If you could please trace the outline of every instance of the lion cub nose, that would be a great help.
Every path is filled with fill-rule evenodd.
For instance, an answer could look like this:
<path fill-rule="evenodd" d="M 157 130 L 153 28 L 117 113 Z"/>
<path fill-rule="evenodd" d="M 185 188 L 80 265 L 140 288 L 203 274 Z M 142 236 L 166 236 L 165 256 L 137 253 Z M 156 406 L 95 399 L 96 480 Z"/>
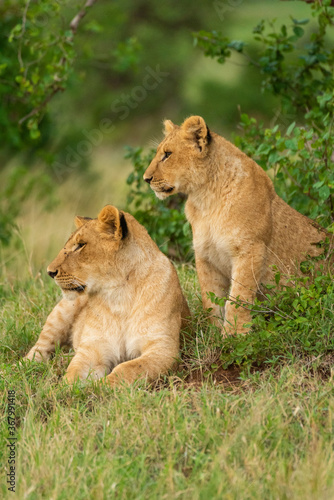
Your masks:
<path fill-rule="evenodd" d="M 154 177 L 144 177 L 144 180 L 149 184 L 150 184 L 153 178 Z"/>
<path fill-rule="evenodd" d="M 58 270 L 54 271 L 47 271 L 49 276 L 52 278 L 56 278 L 54 277 L 58 274 Z"/>

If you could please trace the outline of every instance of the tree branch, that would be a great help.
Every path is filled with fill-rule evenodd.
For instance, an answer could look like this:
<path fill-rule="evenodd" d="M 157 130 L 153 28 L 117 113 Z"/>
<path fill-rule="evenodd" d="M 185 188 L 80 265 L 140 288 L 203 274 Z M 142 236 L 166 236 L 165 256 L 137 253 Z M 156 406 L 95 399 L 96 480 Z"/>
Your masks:
<path fill-rule="evenodd" d="M 72 32 L 73 36 L 75 34 L 78 28 L 79 24 L 81 20 L 86 14 L 88 8 L 92 7 L 97 0 L 87 0 L 84 6 L 72 20 L 70 24 L 70 28 Z"/>
<path fill-rule="evenodd" d="M 19 125 L 20 125 L 26 121 L 26 120 L 35 115 L 44 108 L 47 103 L 52 99 L 54 95 L 60 91 L 64 90 L 65 89 L 61 87 L 57 87 L 53 89 L 53 90 L 43 101 L 40 105 L 35 108 L 22 118 L 18 121 Z"/>
<path fill-rule="evenodd" d="M 24 66 L 22 58 L 22 41 L 26 28 L 27 14 L 30 4 L 31 0 L 27 0 L 24 10 L 22 18 L 22 25 L 20 37 L 18 53 L 18 58 L 21 70 Z"/>
<path fill-rule="evenodd" d="M 61 91 L 64 91 L 64 87 L 60 86 L 54 87 L 52 91 L 45 97 L 41 104 L 36 107 L 32 110 L 26 115 L 19 120 L 19 125 L 22 125 L 26 120 L 40 112 L 53 97 L 56 94 Z M 76 34 L 79 24 L 82 18 L 86 15 L 87 9 L 91 7 L 95 4 L 97 0 L 87 0 L 84 6 L 72 20 L 70 24 L 70 28 L 72 32 L 72 37 Z M 27 13 L 31 0 L 27 0 L 27 2 L 24 13 L 23 18 L 23 25 L 25 29 L 25 26 Z M 21 42 L 22 38 L 23 32 L 21 36 Z M 19 53 L 19 60 L 20 58 L 20 51 Z"/>

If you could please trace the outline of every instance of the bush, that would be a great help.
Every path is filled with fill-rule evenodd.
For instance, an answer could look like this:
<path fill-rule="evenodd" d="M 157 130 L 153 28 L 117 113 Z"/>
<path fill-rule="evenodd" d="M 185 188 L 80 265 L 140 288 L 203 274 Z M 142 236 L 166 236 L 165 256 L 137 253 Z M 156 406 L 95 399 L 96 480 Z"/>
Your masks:
<path fill-rule="evenodd" d="M 248 365 L 275 364 L 280 361 L 290 361 L 306 357 L 316 359 L 330 352 L 334 352 L 334 283 L 331 275 L 318 272 L 311 279 L 307 277 L 290 277 L 284 286 L 267 285 L 266 298 L 264 302 L 256 301 L 254 305 L 246 305 L 237 299 L 234 302 L 237 307 L 250 307 L 252 315 L 252 330 L 246 335 L 229 336 L 223 340 L 221 359 L 225 367 L 235 363 L 239 365 Z M 223 307 L 225 301 L 210 293 L 211 301 Z M 278 285 L 280 284 L 280 275 L 276 274 L 276 280 Z"/>
<path fill-rule="evenodd" d="M 183 207 L 185 198 L 180 194 L 173 197 L 169 197 L 165 202 L 158 199 L 148 185 L 143 179 L 143 175 L 147 167 L 154 156 L 155 152 L 151 150 L 146 154 L 144 154 L 142 148 L 132 148 L 128 147 L 126 157 L 132 161 L 133 166 L 133 170 L 127 178 L 127 182 L 131 187 L 127 200 L 127 208 L 139 222 L 144 225 L 153 239 L 164 253 L 177 260 L 190 260 L 192 255 L 191 248 L 191 243 L 192 239 L 190 225 L 185 219 L 183 212 Z"/>

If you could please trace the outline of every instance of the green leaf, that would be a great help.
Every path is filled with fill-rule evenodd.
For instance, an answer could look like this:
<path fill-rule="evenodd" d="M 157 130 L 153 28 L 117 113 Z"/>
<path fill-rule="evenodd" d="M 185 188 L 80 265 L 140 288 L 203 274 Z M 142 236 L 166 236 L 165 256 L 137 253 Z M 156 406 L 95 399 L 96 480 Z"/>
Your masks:
<path fill-rule="evenodd" d="M 30 135 L 31 139 L 35 140 L 39 138 L 41 134 L 40 133 L 39 129 L 31 129 L 30 131 Z"/>
<path fill-rule="evenodd" d="M 309 21 L 309 19 L 307 18 L 300 20 L 298 20 L 294 18 L 292 18 L 293 23 L 296 25 L 304 25 L 308 23 Z"/>
<path fill-rule="evenodd" d="M 292 122 L 288 128 L 286 134 L 289 136 L 294 128 L 295 128 L 296 122 Z"/>
<path fill-rule="evenodd" d="M 260 155 L 261 154 L 268 154 L 271 150 L 271 145 L 265 144 L 263 143 L 262 145 L 261 143 L 256 152 L 256 154 Z"/>
<path fill-rule="evenodd" d="M 271 165 L 277 163 L 281 158 L 280 154 L 276 151 L 269 153 L 268 161 Z"/>
<path fill-rule="evenodd" d="M 95 33 L 100 33 L 104 31 L 104 27 L 97 21 L 95 20 L 91 20 L 84 26 L 84 30 L 87 31 L 89 31 Z"/>
<path fill-rule="evenodd" d="M 302 37 L 304 34 L 304 29 L 298 26 L 294 26 L 293 29 L 293 31 L 298 38 Z"/>
<path fill-rule="evenodd" d="M 4 72 L 4 71 L 7 67 L 8 66 L 7 63 L 2 63 L 4 64 L 0 64 L 0 74 L 1 76 Z"/>
<path fill-rule="evenodd" d="M 231 48 L 232 48 L 238 52 L 242 52 L 245 45 L 246 45 L 245 42 L 244 42 L 237 40 L 232 40 L 232 41 L 228 43 L 228 47 Z"/>
<path fill-rule="evenodd" d="M 33 83 L 36 85 L 38 83 L 39 79 L 39 74 L 36 72 L 33 73 L 31 78 Z"/>
<path fill-rule="evenodd" d="M 304 149 L 305 145 L 305 143 L 304 139 L 299 139 L 297 144 L 298 146 L 298 150 L 300 150 Z"/>
<path fill-rule="evenodd" d="M 328 186 L 326 185 L 325 185 L 321 187 L 318 192 L 320 199 L 324 201 L 328 199 L 330 195 L 330 190 Z"/>
<path fill-rule="evenodd" d="M 304 323 L 308 323 L 309 319 L 308 321 L 308 318 L 301 316 L 303 317 L 299 317 L 295 319 L 295 323 L 300 324 Z"/>
<path fill-rule="evenodd" d="M 285 141 L 285 147 L 294 151 L 297 151 L 298 147 L 298 144 L 296 140 L 294 139 L 289 139 Z"/>

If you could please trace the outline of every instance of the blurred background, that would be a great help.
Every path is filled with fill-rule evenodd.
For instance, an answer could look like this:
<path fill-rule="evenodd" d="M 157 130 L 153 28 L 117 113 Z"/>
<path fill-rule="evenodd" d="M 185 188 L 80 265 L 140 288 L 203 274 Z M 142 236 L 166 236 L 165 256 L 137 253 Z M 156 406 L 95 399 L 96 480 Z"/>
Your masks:
<path fill-rule="evenodd" d="M 21 277 L 28 272 L 34 276 L 53 259 L 73 229 L 73 218 L 76 214 L 94 217 L 105 204 L 110 203 L 125 209 L 129 185 L 125 182 L 133 168 L 131 161 L 125 158 L 125 146 L 142 147 L 146 150 L 156 146 L 162 138 L 162 120 L 167 117 L 178 124 L 191 114 L 203 115 L 211 129 L 230 139 L 237 133 L 241 112 L 263 120 L 269 127 L 275 122 L 287 127 L 292 120 L 282 112 L 278 99 L 261 91 L 261 76 L 245 57 L 236 51 L 223 66 L 204 54 L 195 43 L 194 32 L 216 30 L 224 36 L 248 43 L 248 54 L 258 51 L 252 30 L 262 20 L 276 20 L 275 25 L 291 25 L 291 18 L 311 20 L 304 29 L 312 31 L 314 22 L 311 18 L 309 4 L 303 1 L 261 0 L 218 0 L 207 2 L 192 0 L 160 2 L 145 0 L 99 1 L 86 8 L 86 15 L 75 19 L 86 3 L 62 0 L 21 2 L 16 0 L 5 0 L 0 6 L 0 84 L 1 108 L 0 112 L 1 162 L 0 180 L 1 190 L 1 267 L 5 277 Z"/>

